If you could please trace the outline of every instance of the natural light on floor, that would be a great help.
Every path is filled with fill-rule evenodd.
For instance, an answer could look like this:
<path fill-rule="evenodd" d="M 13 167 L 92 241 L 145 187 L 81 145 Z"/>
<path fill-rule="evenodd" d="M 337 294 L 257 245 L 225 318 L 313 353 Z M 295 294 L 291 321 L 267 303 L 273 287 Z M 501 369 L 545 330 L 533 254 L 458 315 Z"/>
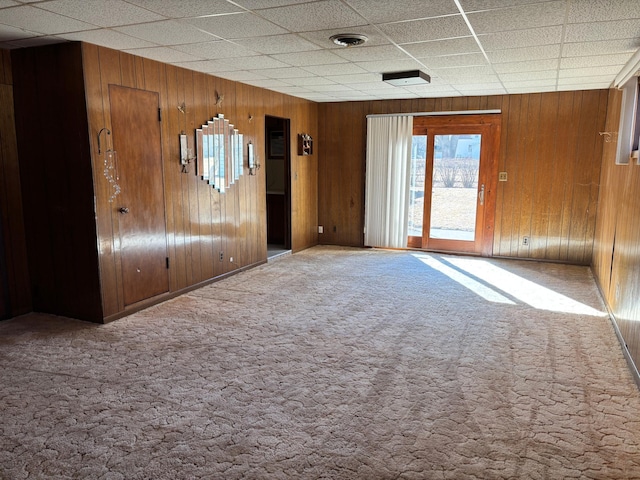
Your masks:
<path fill-rule="evenodd" d="M 606 316 L 606 312 L 598 310 L 510 272 L 482 259 L 459 257 L 442 257 L 438 259 L 431 255 L 425 254 L 412 254 L 417 258 L 430 267 L 442 273 L 488 301 L 515 305 L 517 303 L 505 295 L 538 309 L 564 313 L 597 316 Z M 452 265 L 446 265 L 444 261 Z"/>

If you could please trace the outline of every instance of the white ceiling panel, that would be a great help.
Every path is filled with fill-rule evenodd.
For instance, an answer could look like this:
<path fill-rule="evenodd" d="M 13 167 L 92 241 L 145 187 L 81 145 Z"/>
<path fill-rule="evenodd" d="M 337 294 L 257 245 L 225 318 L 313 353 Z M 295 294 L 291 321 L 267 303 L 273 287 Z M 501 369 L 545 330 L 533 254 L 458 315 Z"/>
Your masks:
<path fill-rule="evenodd" d="M 407 20 L 430 18 L 453 14 L 458 14 L 459 12 L 454 2 L 450 0 L 432 0 L 428 1 L 420 0 L 395 0 L 391 1 L 369 0 L 346 0 L 348 4 L 369 21 L 373 23 L 384 23 Z"/>
<path fill-rule="evenodd" d="M 285 34 L 281 35 L 266 36 L 238 39 L 234 42 L 251 50 L 264 54 L 276 54 L 320 50 L 321 47 L 295 34 Z"/>
<path fill-rule="evenodd" d="M 116 31 L 160 45 L 168 46 L 201 42 L 209 42 L 217 38 L 192 26 L 173 20 L 166 20 L 157 22 L 125 26 L 114 28 Z"/>
<path fill-rule="evenodd" d="M 542 60 L 537 60 L 518 62 L 494 64 L 493 67 L 497 74 L 511 73 L 525 73 L 532 71 L 557 70 L 559 62 L 559 59 L 544 59 Z"/>
<path fill-rule="evenodd" d="M 98 1 L 76 0 L 53 0 L 53 1 L 38 3 L 37 7 L 71 18 L 103 27 L 109 27 L 163 20 L 165 17 L 121 0 L 102 0 Z"/>
<path fill-rule="evenodd" d="M 260 54 L 234 43 L 222 40 L 217 40 L 211 42 L 187 44 L 174 46 L 175 49 L 203 59 L 219 59 L 243 56 L 255 56 Z"/>
<path fill-rule="evenodd" d="M 384 24 L 380 25 L 381 30 L 390 37 L 391 40 L 396 43 L 407 43 L 469 36 L 471 33 L 464 20 L 461 15 L 456 15 L 440 18 Z"/>
<path fill-rule="evenodd" d="M 91 24 L 80 21 L 30 6 L 24 6 L 13 7 L 0 10 L 0 24 L 16 27 L 46 35 L 66 33 L 99 28 L 95 24 Z"/>
<path fill-rule="evenodd" d="M 565 14 L 566 6 L 564 1 L 537 3 L 506 8 L 498 10 L 492 10 L 468 14 L 468 18 L 474 30 L 477 34 L 486 33 L 493 33 L 514 30 L 519 30 L 559 25 L 563 25 Z"/>
<path fill-rule="evenodd" d="M 640 19 L 634 19 L 632 20 L 622 20 L 603 22 L 572 24 L 567 25 L 565 40 L 567 42 L 582 42 L 637 38 L 640 33 Z"/>
<path fill-rule="evenodd" d="M 199 28 L 222 38 L 230 39 L 234 39 L 283 34 L 288 33 L 286 30 L 250 12 L 245 13 L 206 17 L 193 18 L 184 20 Z"/>
<path fill-rule="evenodd" d="M 128 2 L 139 6 L 169 18 L 179 18 L 226 14 L 236 12 L 242 12 L 243 9 L 225 0 L 125 0 Z"/>
<path fill-rule="evenodd" d="M 605 55 L 592 56 L 574 57 L 562 58 L 560 66 L 564 69 L 604 66 L 617 66 L 618 72 L 628 62 L 632 55 L 630 51 L 629 53 Z"/>
<path fill-rule="evenodd" d="M 561 50 L 561 45 L 559 44 L 519 48 L 512 48 L 501 50 L 494 50 L 486 53 L 489 59 L 496 66 L 501 63 L 518 62 L 539 60 L 554 59 L 560 58 Z"/>
<path fill-rule="evenodd" d="M 598 22 L 609 20 L 620 20 L 636 18 L 640 18 L 640 5 L 638 0 L 581 0 L 568 3 L 568 23 L 575 23 Z"/>
<path fill-rule="evenodd" d="M 353 26 L 368 25 L 367 21 L 342 2 L 339 0 L 325 0 L 299 5 L 292 5 L 284 7 L 273 8 L 262 10 L 257 10 L 257 13 L 276 24 L 292 32 L 298 32 L 349 27 Z"/>
<path fill-rule="evenodd" d="M 563 57 L 582 56 L 624 53 L 622 52 L 634 53 L 640 46 L 640 38 L 637 37 L 633 38 L 598 42 L 564 43 L 562 53 Z"/>
<path fill-rule="evenodd" d="M 305 77 L 309 78 L 313 78 L 313 74 L 302 69 L 297 67 L 290 67 L 286 68 L 281 68 L 263 69 L 259 71 L 268 78 L 280 79 L 297 78 L 299 79 Z"/>
<path fill-rule="evenodd" d="M 313 51 L 271 55 L 271 57 L 289 65 L 296 66 L 330 65 L 331 64 L 347 63 L 347 60 L 337 55 L 331 51 L 321 50 L 315 50 Z"/>
<path fill-rule="evenodd" d="M 69 40 L 86 42 L 119 50 L 125 50 L 129 49 L 151 47 L 155 46 L 153 43 L 140 39 L 109 29 L 99 29 L 66 34 L 66 38 Z"/>
<path fill-rule="evenodd" d="M 542 45 L 560 44 L 563 40 L 563 26 L 553 26 L 524 30 L 520 30 L 498 33 L 478 35 L 478 38 L 483 47 L 487 52 L 506 49 L 517 48 L 523 48 Z"/>
<path fill-rule="evenodd" d="M 483 54 L 477 53 L 479 54 L 468 54 L 456 55 L 433 57 L 421 60 L 428 68 L 433 69 L 452 68 L 456 67 L 479 66 L 485 66 L 489 64 Z"/>
<path fill-rule="evenodd" d="M 481 51 L 476 41 L 472 36 L 443 40 L 438 40 L 423 42 L 404 44 L 401 45 L 407 52 L 417 58 L 421 58 L 462 54 L 467 53 L 478 53 Z"/>
<path fill-rule="evenodd" d="M 225 78 L 317 101 L 327 101 L 452 96 L 594 88 L 607 88 L 625 64 L 640 47 L 640 0 L 328 0 L 0 0 L 0 48 L 13 48 L 67 41 L 84 41 Z M 432 83 L 421 87 L 395 88 L 381 81 L 381 73 L 420 69 L 431 76 Z M 332 34 L 363 34 L 369 39 L 363 46 L 346 48 L 329 41 Z M 466 13 L 486 54 L 486 58 L 461 15 Z"/>

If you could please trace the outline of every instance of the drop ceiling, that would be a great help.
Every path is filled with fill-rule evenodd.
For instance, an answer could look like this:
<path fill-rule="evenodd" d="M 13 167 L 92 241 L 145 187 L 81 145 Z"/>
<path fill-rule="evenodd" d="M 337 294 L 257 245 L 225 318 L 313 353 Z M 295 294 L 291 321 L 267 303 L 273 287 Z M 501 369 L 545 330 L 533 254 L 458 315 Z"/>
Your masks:
<path fill-rule="evenodd" d="M 640 46 L 640 0 L 291 0 L 0 0 L 0 48 L 10 49 L 68 41 L 85 41 L 194 70 L 319 102 L 522 93 L 607 88 Z M 419 69 L 432 77 L 429 85 L 399 87 L 382 82 L 382 73 Z M 328 39 L 336 33 L 366 34 L 368 43 L 355 47 L 340 47 Z"/>

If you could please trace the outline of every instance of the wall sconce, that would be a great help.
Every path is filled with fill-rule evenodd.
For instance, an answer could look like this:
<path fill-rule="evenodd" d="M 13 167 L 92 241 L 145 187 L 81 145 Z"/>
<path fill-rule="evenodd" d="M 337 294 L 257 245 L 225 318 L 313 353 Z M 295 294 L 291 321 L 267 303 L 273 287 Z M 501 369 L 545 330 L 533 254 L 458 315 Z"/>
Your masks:
<path fill-rule="evenodd" d="M 180 159 L 182 167 L 182 173 L 189 173 L 188 167 L 189 163 L 197 158 L 193 156 L 193 150 L 190 148 L 188 148 L 187 138 L 186 134 L 179 134 L 180 144 Z"/>
<path fill-rule="evenodd" d="M 305 133 L 301 133 L 303 134 L 298 134 L 298 155 L 304 156 L 313 154 L 313 140 L 311 136 Z"/>
<path fill-rule="evenodd" d="M 248 159 L 249 175 L 256 175 L 256 170 L 260 169 L 260 165 L 261 164 L 257 163 L 254 150 L 254 146 L 250 141 L 248 144 Z"/>

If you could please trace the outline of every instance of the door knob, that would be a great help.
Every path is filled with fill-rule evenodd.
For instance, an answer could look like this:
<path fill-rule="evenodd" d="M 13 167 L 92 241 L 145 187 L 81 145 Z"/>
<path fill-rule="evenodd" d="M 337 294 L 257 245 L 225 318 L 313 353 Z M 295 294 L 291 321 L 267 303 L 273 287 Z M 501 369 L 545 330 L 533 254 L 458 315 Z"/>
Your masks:
<path fill-rule="evenodd" d="M 120 213 L 123 214 L 128 214 L 129 212 L 129 208 L 127 207 L 120 207 L 119 210 Z"/>

